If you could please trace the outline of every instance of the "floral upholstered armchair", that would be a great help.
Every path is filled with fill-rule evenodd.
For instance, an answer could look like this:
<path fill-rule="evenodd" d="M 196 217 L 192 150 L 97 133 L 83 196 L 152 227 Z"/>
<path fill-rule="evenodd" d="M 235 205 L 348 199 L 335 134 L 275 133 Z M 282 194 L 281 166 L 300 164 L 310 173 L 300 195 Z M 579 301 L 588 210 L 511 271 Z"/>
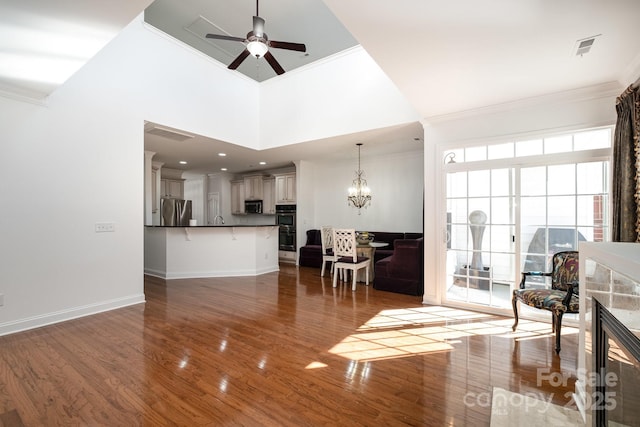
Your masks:
<path fill-rule="evenodd" d="M 513 291 L 512 301 L 515 320 L 512 330 L 515 331 L 518 324 L 518 314 L 517 305 L 518 301 L 535 308 L 551 311 L 552 315 L 552 330 L 556 335 L 555 351 L 558 355 L 561 349 L 560 343 L 562 319 L 564 313 L 579 313 L 578 281 L 579 277 L 579 253 L 575 251 L 562 251 L 554 254 L 552 260 L 552 272 L 523 272 L 519 288 Z M 532 276 L 551 276 L 551 289 L 541 289 L 525 288 L 526 279 Z"/>

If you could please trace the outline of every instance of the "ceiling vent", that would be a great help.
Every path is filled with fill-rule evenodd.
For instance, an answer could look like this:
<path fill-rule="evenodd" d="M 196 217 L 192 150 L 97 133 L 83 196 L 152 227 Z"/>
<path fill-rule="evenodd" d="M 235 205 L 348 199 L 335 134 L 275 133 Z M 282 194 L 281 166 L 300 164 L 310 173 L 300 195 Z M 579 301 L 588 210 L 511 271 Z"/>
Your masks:
<path fill-rule="evenodd" d="M 180 142 L 193 138 L 195 136 L 169 129 L 157 126 L 153 126 L 145 132 L 149 134 L 162 137 L 175 141 Z"/>
<path fill-rule="evenodd" d="M 590 51 L 597 37 L 601 35 L 597 35 L 593 36 L 583 39 L 577 40 L 574 49 L 574 56 L 582 56 Z"/>

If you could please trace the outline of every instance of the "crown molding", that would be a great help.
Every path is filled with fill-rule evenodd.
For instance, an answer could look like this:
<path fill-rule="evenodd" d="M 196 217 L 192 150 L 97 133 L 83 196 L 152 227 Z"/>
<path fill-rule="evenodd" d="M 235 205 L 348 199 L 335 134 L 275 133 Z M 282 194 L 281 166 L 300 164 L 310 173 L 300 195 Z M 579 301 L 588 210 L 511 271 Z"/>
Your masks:
<path fill-rule="evenodd" d="M 500 113 L 512 110 L 524 109 L 553 104 L 565 104 L 584 101 L 618 96 L 624 90 L 624 86 L 617 81 L 614 81 L 606 83 L 565 91 L 498 104 L 444 115 L 425 117 L 424 121 L 424 125 L 432 125 L 438 123 L 467 119 L 473 117 L 482 116 Z"/>
<path fill-rule="evenodd" d="M 638 54 L 621 75 L 619 81 L 625 88 L 630 85 L 640 80 L 640 54 Z"/>
<path fill-rule="evenodd" d="M 0 97 L 11 99 L 17 101 L 28 103 L 40 106 L 48 106 L 48 101 L 49 99 L 47 95 L 41 98 L 33 97 L 16 92 L 2 88 L 0 91 Z"/>

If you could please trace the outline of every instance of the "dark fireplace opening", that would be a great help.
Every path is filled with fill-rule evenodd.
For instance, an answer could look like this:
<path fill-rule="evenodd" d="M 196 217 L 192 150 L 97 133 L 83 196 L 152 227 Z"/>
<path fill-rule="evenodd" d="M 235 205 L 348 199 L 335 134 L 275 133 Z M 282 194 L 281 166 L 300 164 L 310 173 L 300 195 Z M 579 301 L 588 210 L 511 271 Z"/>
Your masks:
<path fill-rule="evenodd" d="M 591 396 L 590 406 L 594 413 L 594 426 L 635 426 L 640 422 L 640 338 L 620 322 L 620 320 L 593 297 L 593 353 L 595 373 L 595 387 Z"/>

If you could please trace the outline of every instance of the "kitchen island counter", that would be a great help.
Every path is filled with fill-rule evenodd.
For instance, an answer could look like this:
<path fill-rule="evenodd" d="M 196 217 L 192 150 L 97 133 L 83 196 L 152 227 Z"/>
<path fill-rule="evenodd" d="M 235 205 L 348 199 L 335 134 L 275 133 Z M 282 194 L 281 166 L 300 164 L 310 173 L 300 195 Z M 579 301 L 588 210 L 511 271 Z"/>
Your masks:
<path fill-rule="evenodd" d="M 169 279 L 215 277 L 254 276 L 279 270 L 278 261 L 278 227 L 274 225 L 231 225 L 177 226 L 145 226 L 144 235 L 144 272 L 149 275 Z"/>
<path fill-rule="evenodd" d="M 222 224 L 218 225 L 200 225 L 192 226 L 178 225 L 174 226 L 156 225 L 147 225 L 144 227 L 153 228 L 235 228 L 247 228 L 274 227 L 278 227 L 274 224 L 260 225 L 236 224 Z"/>

